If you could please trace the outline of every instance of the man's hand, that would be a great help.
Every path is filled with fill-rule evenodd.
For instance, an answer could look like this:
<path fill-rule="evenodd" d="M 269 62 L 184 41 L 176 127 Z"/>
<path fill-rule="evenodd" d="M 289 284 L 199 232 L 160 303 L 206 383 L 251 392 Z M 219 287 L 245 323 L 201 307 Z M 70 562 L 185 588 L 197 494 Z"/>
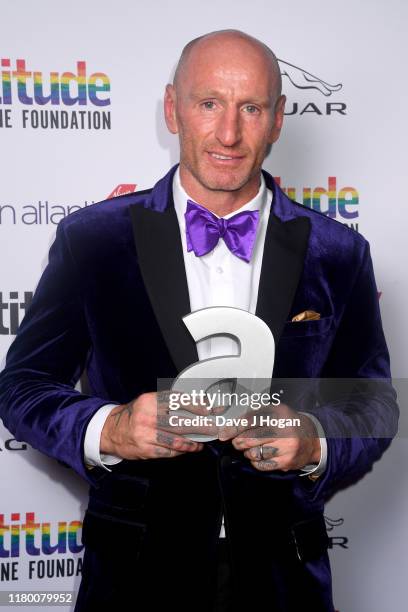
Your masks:
<path fill-rule="evenodd" d="M 320 441 L 314 424 L 310 418 L 293 410 L 286 405 L 282 404 L 267 411 L 252 411 L 247 417 L 251 425 L 255 413 L 259 424 L 260 416 L 267 416 L 278 419 L 300 419 L 300 426 L 287 426 L 283 429 L 269 426 L 241 427 L 226 427 L 221 430 L 219 436 L 220 440 L 232 440 L 233 447 L 243 452 L 244 456 L 249 459 L 254 468 L 263 471 L 281 470 L 286 471 L 299 469 L 308 464 L 320 462 L 321 452 Z"/>
<path fill-rule="evenodd" d="M 118 406 L 112 410 L 105 422 L 101 436 L 100 449 L 102 453 L 113 454 L 124 459 L 139 459 L 168 458 L 191 452 L 197 452 L 203 450 L 203 444 L 186 439 L 182 434 L 195 433 L 212 434 L 216 431 L 214 427 L 174 427 L 169 424 L 168 394 L 152 392 L 142 394 L 136 399 L 127 404 Z M 208 411 L 205 407 L 193 406 L 183 406 L 183 410 L 191 411 L 192 415 L 208 415 Z"/>

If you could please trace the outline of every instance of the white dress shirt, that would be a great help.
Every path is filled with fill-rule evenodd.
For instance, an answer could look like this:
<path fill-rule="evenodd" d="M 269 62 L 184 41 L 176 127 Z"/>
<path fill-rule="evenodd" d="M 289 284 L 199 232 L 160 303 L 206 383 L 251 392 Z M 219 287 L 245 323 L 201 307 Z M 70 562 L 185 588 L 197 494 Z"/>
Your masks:
<path fill-rule="evenodd" d="M 259 191 L 253 199 L 231 214 L 225 215 L 226 219 L 242 211 L 259 210 L 259 220 L 256 239 L 250 262 L 247 263 L 230 252 L 222 238 L 213 250 L 198 258 L 193 251 L 187 252 L 185 225 L 185 215 L 187 200 L 191 199 L 181 185 L 179 170 L 176 170 L 173 181 L 173 197 L 180 230 L 191 311 L 211 306 L 229 306 L 243 309 L 255 314 L 266 230 L 272 201 L 272 193 L 266 186 L 262 175 Z M 105 420 L 115 404 L 107 404 L 98 410 L 88 424 L 84 444 L 85 462 L 92 466 L 100 466 L 109 470 L 108 466 L 120 462 L 121 458 L 100 453 L 100 437 Z M 238 355 L 238 343 L 231 337 L 216 336 L 197 342 L 197 352 L 200 360 L 223 355 Z M 321 458 L 318 465 L 305 466 L 301 475 L 320 474 L 324 471 L 327 461 L 327 444 L 322 427 L 316 418 L 308 414 L 315 424 L 320 438 L 321 450 Z M 197 202 L 205 207 L 205 202 Z"/>

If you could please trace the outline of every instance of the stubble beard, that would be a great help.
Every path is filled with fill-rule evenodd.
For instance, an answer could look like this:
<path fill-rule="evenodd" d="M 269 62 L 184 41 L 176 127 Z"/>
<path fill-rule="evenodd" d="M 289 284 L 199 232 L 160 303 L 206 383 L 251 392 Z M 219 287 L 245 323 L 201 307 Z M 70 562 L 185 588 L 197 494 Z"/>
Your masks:
<path fill-rule="evenodd" d="M 232 192 L 240 190 L 251 181 L 254 177 L 259 175 L 261 168 L 252 167 L 241 177 L 238 173 L 218 172 L 209 168 L 201 167 L 199 162 L 196 158 L 194 163 L 190 163 L 188 156 L 182 155 L 180 161 L 199 185 L 209 191 L 220 192 Z"/>

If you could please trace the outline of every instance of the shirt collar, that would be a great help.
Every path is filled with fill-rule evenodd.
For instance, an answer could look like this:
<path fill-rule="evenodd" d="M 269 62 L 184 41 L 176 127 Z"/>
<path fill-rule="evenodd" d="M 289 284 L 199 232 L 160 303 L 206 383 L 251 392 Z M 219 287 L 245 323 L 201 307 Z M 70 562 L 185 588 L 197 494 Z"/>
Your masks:
<path fill-rule="evenodd" d="M 187 201 L 188 199 L 192 199 L 185 191 L 181 184 L 179 168 L 176 169 L 173 180 L 173 197 L 175 209 L 179 222 L 180 228 L 185 229 L 185 219 L 184 215 L 186 211 Z M 265 181 L 261 172 L 261 181 L 259 190 L 255 197 L 238 209 L 224 216 L 226 220 L 239 212 L 246 211 L 259 210 L 261 216 L 261 213 L 266 204 L 267 198 L 267 191 Z"/>

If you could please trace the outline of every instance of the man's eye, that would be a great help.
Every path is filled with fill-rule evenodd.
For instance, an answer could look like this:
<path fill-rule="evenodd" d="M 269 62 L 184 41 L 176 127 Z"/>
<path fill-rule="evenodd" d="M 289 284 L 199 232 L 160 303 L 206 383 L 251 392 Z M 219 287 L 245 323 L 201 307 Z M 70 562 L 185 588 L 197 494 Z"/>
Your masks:
<path fill-rule="evenodd" d="M 256 106 L 252 105 L 248 105 L 244 107 L 244 109 L 247 113 L 251 114 L 255 114 L 259 112 L 259 110 Z"/>
<path fill-rule="evenodd" d="M 210 110 L 211 110 L 215 107 L 215 103 L 212 101 L 205 101 L 202 105 L 205 109 Z"/>

